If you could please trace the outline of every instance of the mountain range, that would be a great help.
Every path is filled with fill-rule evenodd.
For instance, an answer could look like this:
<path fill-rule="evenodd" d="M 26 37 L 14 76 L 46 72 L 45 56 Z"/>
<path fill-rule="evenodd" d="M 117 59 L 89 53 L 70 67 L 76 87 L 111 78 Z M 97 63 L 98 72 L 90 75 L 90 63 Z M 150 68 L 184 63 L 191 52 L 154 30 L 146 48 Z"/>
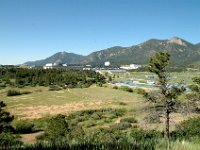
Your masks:
<path fill-rule="evenodd" d="M 117 46 L 102 50 L 94 52 L 86 56 L 74 54 L 74 53 L 63 52 L 59 52 L 43 60 L 31 61 L 24 63 L 28 65 L 42 66 L 48 63 L 54 63 L 79 64 L 102 65 L 103 65 L 105 61 L 107 61 L 112 62 L 110 63 L 114 65 L 137 64 L 147 64 L 149 60 L 149 58 L 155 54 L 157 52 L 162 51 L 166 51 L 170 53 L 171 57 L 171 65 L 176 66 L 187 66 L 191 65 L 198 64 L 200 63 L 200 43 L 196 44 L 193 44 L 187 41 L 177 37 L 173 37 L 173 38 L 165 40 L 151 39 L 147 41 L 140 44 L 128 47 L 123 47 Z"/>

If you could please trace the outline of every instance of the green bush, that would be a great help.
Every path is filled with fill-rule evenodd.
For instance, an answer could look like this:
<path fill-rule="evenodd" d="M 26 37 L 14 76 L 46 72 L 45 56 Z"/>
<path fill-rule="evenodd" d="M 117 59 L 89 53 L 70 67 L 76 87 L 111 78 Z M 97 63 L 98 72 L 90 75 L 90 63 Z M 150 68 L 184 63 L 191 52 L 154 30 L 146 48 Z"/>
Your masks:
<path fill-rule="evenodd" d="M 200 90 L 198 85 L 192 84 L 193 85 L 188 85 L 188 88 L 192 90 L 192 91 L 199 92 Z"/>
<path fill-rule="evenodd" d="M 4 83 L 0 83 L 0 88 L 5 88 L 6 86 L 6 84 Z"/>
<path fill-rule="evenodd" d="M 133 123 L 137 123 L 137 120 L 133 117 L 126 117 L 128 118 L 123 118 L 119 121 L 122 122 L 126 122 Z"/>
<path fill-rule="evenodd" d="M 182 122 L 176 126 L 176 128 L 175 132 L 172 133 L 172 135 L 178 138 L 184 138 L 188 139 L 193 138 L 200 138 L 200 117 L 194 117 L 196 118 L 191 118 L 187 120 Z"/>
<path fill-rule="evenodd" d="M 87 110 L 79 111 L 72 113 L 69 114 L 66 118 L 66 120 L 69 126 L 70 130 L 77 126 L 80 126 L 88 128 L 96 126 L 101 124 L 109 123 L 113 122 L 113 119 L 120 117 L 124 115 L 126 111 L 125 109 L 118 109 L 106 108 L 108 109 L 91 110 Z"/>
<path fill-rule="evenodd" d="M 162 134 L 160 132 L 153 130 L 145 130 L 138 128 L 133 128 L 130 133 L 130 136 L 137 142 L 141 141 L 145 141 L 145 140 L 147 141 L 151 139 L 158 139 L 162 137 Z"/>
<path fill-rule="evenodd" d="M 45 134 L 48 136 L 46 136 L 47 140 L 54 140 L 59 137 L 59 138 L 63 138 L 66 137 L 67 132 L 69 131 L 68 124 L 65 119 L 65 116 L 63 115 L 59 115 L 61 114 L 57 115 L 53 117 L 48 120 L 47 125 L 45 130 Z"/>
<path fill-rule="evenodd" d="M 49 87 L 49 91 L 58 91 L 63 89 L 59 86 L 57 85 L 50 85 Z"/>
<path fill-rule="evenodd" d="M 18 149 L 22 146 L 22 142 L 18 139 L 20 138 L 10 133 L 4 133 L 4 132 L 0 134 L 0 149 L 3 150 Z"/>
<path fill-rule="evenodd" d="M 93 121 L 88 121 L 84 123 L 84 125 L 87 129 L 88 128 L 95 126 L 97 124 Z"/>
<path fill-rule="evenodd" d="M 113 89 L 118 89 L 118 86 L 113 86 Z"/>
<path fill-rule="evenodd" d="M 16 96 L 25 94 L 29 94 L 33 92 L 27 91 L 20 92 L 19 90 L 11 89 L 13 90 L 8 90 L 7 95 L 8 96 Z"/>
<path fill-rule="evenodd" d="M 133 89 L 129 87 L 126 86 L 123 86 L 119 87 L 120 90 L 132 93 L 133 91 Z"/>
<path fill-rule="evenodd" d="M 112 113 L 117 117 L 120 117 L 124 115 L 126 111 L 125 109 L 114 109 Z"/>
<path fill-rule="evenodd" d="M 112 129 L 117 130 L 125 130 L 132 127 L 131 123 L 125 121 L 121 122 L 120 120 L 120 123 L 115 124 L 111 126 Z"/>
<path fill-rule="evenodd" d="M 13 128 L 11 124 L 12 120 L 13 122 L 14 117 L 15 116 L 13 116 L 5 109 L 6 105 L 3 101 L 0 101 L 0 134 L 3 132 L 13 132 L 14 129 Z"/>
<path fill-rule="evenodd" d="M 31 94 L 33 92 L 29 91 L 25 91 L 21 92 L 21 94 Z"/>
<path fill-rule="evenodd" d="M 21 120 L 19 121 L 15 124 L 15 130 L 17 133 L 24 134 L 30 133 L 34 132 L 34 124 L 30 122 Z"/>
<path fill-rule="evenodd" d="M 67 135 L 68 142 L 69 141 L 71 140 L 76 141 L 83 141 L 83 140 L 85 136 L 85 132 L 82 127 L 77 126 L 72 129 L 70 131 Z"/>
<path fill-rule="evenodd" d="M 126 106 L 128 104 L 124 102 L 116 102 L 114 103 L 122 106 Z"/>
<path fill-rule="evenodd" d="M 8 90 L 7 95 L 8 96 L 14 96 L 21 95 L 21 92 L 17 90 Z"/>
<path fill-rule="evenodd" d="M 136 90 L 137 94 L 141 94 L 145 93 L 145 90 L 141 88 L 136 88 Z"/>
<path fill-rule="evenodd" d="M 25 85 L 17 85 L 18 88 L 24 88 Z"/>
<path fill-rule="evenodd" d="M 111 123 L 113 118 L 114 117 L 109 117 L 111 118 L 105 118 L 103 119 L 104 123 Z"/>
<path fill-rule="evenodd" d="M 103 113 L 100 113 L 98 112 L 91 115 L 91 117 L 92 119 L 96 120 L 100 120 L 102 117 Z"/>
<path fill-rule="evenodd" d="M 116 141 L 118 139 L 116 139 L 118 135 L 116 134 L 114 134 L 114 133 L 111 129 L 107 128 L 100 128 L 93 130 L 90 132 L 85 133 L 88 135 L 86 136 L 88 141 L 96 142 L 101 143 L 107 144 L 108 143 L 112 143 Z"/>

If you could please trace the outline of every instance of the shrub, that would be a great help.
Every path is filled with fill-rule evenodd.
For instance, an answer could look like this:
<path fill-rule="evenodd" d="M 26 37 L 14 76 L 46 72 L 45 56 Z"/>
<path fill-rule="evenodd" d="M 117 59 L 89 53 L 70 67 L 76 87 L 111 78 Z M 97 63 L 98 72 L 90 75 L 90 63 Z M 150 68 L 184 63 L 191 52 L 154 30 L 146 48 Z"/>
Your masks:
<path fill-rule="evenodd" d="M 91 86 L 91 83 L 85 83 L 81 85 L 81 88 L 87 88 Z"/>
<path fill-rule="evenodd" d="M 0 88 L 5 88 L 6 86 L 6 84 L 4 83 L 0 83 Z"/>
<path fill-rule="evenodd" d="M 25 91 L 21 92 L 21 94 L 29 94 L 33 92 L 30 91 Z"/>
<path fill-rule="evenodd" d="M 42 89 L 38 89 L 36 90 L 34 91 L 36 92 L 42 92 Z"/>
<path fill-rule="evenodd" d="M 113 89 L 118 89 L 118 86 L 113 86 Z"/>
<path fill-rule="evenodd" d="M 130 135 L 136 142 L 148 140 L 153 139 L 157 139 L 162 137 L 162 134 L 160 132 L 153 130 L 145 130 L 138 128 L 133 128 L 135 129 L 131 130 Z"/>
<path fill-rule="evenodd" d="M 146 122 L 147 123 L 160 123 L 161 122 L 160 118 L 160 114 L 156 112 L 155 113 L 151 113 L 144 118 L 144 119 Z"/>
<path fill-rule="evenodd" d="M 125 86 L 121 86 L 119 89 L 123 91 L 129 92 L 132 93 L 133 91 L 133 89 L 129 87 Z"/>
<path fill-rule="evenodd" d="M 196 118 L 191 118 L 187 120 L 182 122 L 178 125 L 176 127 L 175 133 L 174 131 L 173 134 L 175 137 L 182 138 L 186 138 L 188 139 L 198 137 L 196 138 L 200 138 L 200 129 L 199 131 L 200 123 L 200 117 L 194 117 Z"/>
<path fill-rule="evenodd" d="M 126 122 L 133 123 L 137 123 L 137 120 L 133 117 L 126 117 L 128 118 L 124 118 L 119 121 L 122 122 Z"/>
<path fill-rule="evenodd" d="M 121 122 L 120 120 L 120 123 L 112 125 L 111 128 L 115 130 L 124 130 L 129 128 L 132 127 L 131 123 L 125 121 Z"/>
<path fill-rule="evenodd" d="M 86 136 L 88 141 L 96 142 L 100 143 L 109 144 L 107 143 L 112 143 L 116 141 L 116 138 L 117 134 L 114 134 L 113 131 L 107 128 L 100 128 L 93 130 L 86 133 L 88 135 Z"/>
<path fill-rule="evenodd" d="M 15 126 L 15 131 L 18 133 L 24 134 L 29 133 L 35 132 L 34 131 L 33 127 L 34 129 L 34 124 L 30 122 L 26 121 L 23 121 L 21 120 L 17 122 Z"/>
<path fill-rule="evenodd" d="M 194 84 L 195 85 L 188 85 L 188 88 L 192 90 L 192 91 L 199 92 L 200 91 L 199 86 Z"/>
<path fill-rule="evenodd" d="M 70 131 L 68 135 L 67 136 L 68 139 L 70 140 L 74 139 L 72 140 L 83 141 L 85 134 L 85 133 L 82 127 L 77 126 L 75 127 L 71 130 Z"/>
<path fill-rule="evenodd" d="M 8 96 L 14 96 L 21 95 L 21 92 L 17 90 L 8 90 L 7 95 Z"/>
<path fill-rule="evenodd" d="M 141 88 L 137 88 L 136 90 L 137 94 L 138 94 L 142 95 L 146 97 L 147 96 L 147 92 L 143 89 Z"/>
<path fill-rule="evenodd" d="M 57 115 L 53 117 L 48 120 L 47 125 L 45 132 L 47 136 L 47 139 L 50 140 L 54 140 L 58 137 L 62 138 L 65 137 L 69 129 L 68 127 L 68 123 L 66 122 L 65 117 L 64 115 L 59 115 L 61 114 Z"/>
<path fill-rule="evenodd" d="M 113 118 L 111 117 L 109 118 L 105 118 L 103 119 L 104 123 L 111 123 Z"/>
<path fill-rule="evenodd" d="M 118 102 L 118 104 L 122 106 L 126 106 L 128 104 L 124 102 Z"/>
<path fill-rule="evenodd" d="M 58 91 L 63 89 L 59 86 L 57 85 L 50 85 L 49 87 L 49 91 Z"/>
<path fill-rule="evenodd" d="M 22 143 L 18 138 L 18 137 L 10 133 L 4 133 L 4 132 L 0 134 L 0 149 L 2 150 L 6 150 L 11 149 L 12 146 L 12 149 L 19 149 L 21 147 Z"/>
<path fill-rule="evenodd" d="M 88 121 L 84 123 L 84 126 L 88 128 L 95 126 L 97 124 L 93 121 Z"/>
<path fill-rule="evenodd" d="M 97 112 L 97 113 L 92 114 L 90 117 L 95 120 L 100 120 L 102 117 L 102 113 Z"/>
<path fill-rule="evenodd" d="M 10 113 L 5 110 L 6 104 L 2 101 L 0 101 L 0 133 L 5 132 L 13 132 L 13 128 L 10 123 L 13 121 L 14 117 L 15 116 L 10 115 Z"/>
<path fill-rule="evenodd" d="M 126 111 L 125 109 L 115 109 L 114 108 L 113 113 L 116 117 L 120 117 L 124 115 Z"/>
<path fill-rule="evenodd" d="M 17 85 L 18 88 L 24 88 L 24 85 Z"/>

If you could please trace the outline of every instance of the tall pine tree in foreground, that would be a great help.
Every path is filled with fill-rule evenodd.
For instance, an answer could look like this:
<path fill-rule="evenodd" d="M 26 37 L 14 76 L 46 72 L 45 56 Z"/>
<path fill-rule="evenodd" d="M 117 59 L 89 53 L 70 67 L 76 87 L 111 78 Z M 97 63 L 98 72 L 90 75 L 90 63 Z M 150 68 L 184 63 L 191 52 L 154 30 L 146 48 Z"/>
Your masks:
<path fill-rule="evenodd" d="M 169 65 L 170 61 L 170 54 L 169 54 L 166 52 L 159 52 L 155 54 L 155 56 L 150 59 L 148 68 L 150 72 L 155 73 L 157 76 L 157 84 L 159 88 L 159 91 L 153 91 L 145 94 L 145 96 L 147 99 L 149 101 L 155 104 L 154 106 L 159 108 L 160 112 L 164 118 L 164 137 L 167 141 L 169 140 L 170 132 L 170 115 L 175 109 L 175 108 L 177 101 L 177 97 L 184 91 L 184 87 L 182 86 L 174 85 L 170 85 L 169 82 L 169 74 L 167 71 L 167 66 Z"/>

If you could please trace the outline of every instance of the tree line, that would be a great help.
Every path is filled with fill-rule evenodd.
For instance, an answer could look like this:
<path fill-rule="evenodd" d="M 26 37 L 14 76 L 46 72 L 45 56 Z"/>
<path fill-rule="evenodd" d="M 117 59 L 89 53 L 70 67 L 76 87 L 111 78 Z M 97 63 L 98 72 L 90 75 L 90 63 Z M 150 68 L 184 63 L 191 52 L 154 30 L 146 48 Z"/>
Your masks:
<path fill-rule="evenodd" d="M 14 68 L 0 68 L 0 87 L 13 86 L 21 87 L 26 86 L 37 86 L 37 85 L 41 86 L 58 85 L 64 87 L 72 88 L 77 87 L 88 87 L 92 84 L 94 83 L 101 84 L 105 82 L 105 80 L 104 76 L 94 71 L 86 70 L 80 70 L 52 69 L 45 69 L 47 70 L 41 69 L 34 69 Z"/>

